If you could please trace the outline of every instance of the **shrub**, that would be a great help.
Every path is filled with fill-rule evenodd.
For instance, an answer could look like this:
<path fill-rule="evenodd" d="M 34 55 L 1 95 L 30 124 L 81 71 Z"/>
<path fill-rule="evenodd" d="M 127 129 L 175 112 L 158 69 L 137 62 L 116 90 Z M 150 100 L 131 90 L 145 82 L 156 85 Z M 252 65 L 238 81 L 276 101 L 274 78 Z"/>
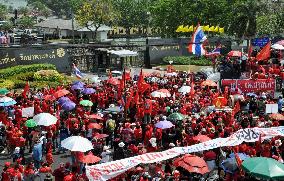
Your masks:
<path fill-rule="evenodd" d="M 0 88 L 2 88 L 13 89 L 15 84 L 12 80 L 8 80 L 8 79 L 5 80 L 1 79 L 0 82 Z"/>
<path fill-rule="evenodd" d="M 33 81 L 35 82 L 30 82 L 30 88 L 36 88 L 40 89 L 46 87 L 56 87 L 60 85 L 62 83 L 57 82 L 45 81 Z"/>
<path fill-rule="evenodd" d="M 36 71 L 38 72 L 34 73 L 34 79 L 38 81 L 61 81 L 65 78 L 63 76 L 59 74 L 56 70 L 39 70 L 41 71 Z"/>
<path fill-rule="evenodd" d="M 8 68 L 0 70 L 0 78 L 5 79 L 12 76 L 22 74 L 20 73 L 36 72 L 40 70 L 56 70 L 56 69 L 55 65 L 49 64 L 33 64 L 31 65 L 21 65 Z"/>
<path fill-rule="evenodd" d="M 206 57 L 202 57 L 198 58 L 200 57 L 186 56 L 169 56 L 164 58 L 163 59 L 163 63 L 164 61 L 167 64 L 169 64 L 170 61 L 174 62 L 171 64 L 180 65 L 194 65 L 203 66 L 207 66 L 211 65 L 211 61 L 210 60 L 205 58 Z"/>

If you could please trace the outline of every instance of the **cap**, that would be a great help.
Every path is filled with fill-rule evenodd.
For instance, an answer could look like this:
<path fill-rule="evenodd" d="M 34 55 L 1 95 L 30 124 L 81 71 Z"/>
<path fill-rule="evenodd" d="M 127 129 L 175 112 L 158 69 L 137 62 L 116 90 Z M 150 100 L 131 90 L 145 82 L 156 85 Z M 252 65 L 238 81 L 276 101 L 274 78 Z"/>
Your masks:
<path fill-rule="evenodd" d="M 123 147 L 126 145 L 122 142 L 121 142 L 117 145 L 122 148 Z"/>

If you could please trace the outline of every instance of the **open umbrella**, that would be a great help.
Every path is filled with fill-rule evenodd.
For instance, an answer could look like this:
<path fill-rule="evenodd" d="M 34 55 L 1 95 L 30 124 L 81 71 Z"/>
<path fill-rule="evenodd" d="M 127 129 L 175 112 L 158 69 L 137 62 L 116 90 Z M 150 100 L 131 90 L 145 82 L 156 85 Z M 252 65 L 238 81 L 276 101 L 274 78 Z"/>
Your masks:
<path fill-rule="evenodd" d="M 88 154 L 78 158 L 78 161 L 84 163 L 88 164 L 91 163 L 96 163 L 100 161 L 101 159 L 100 157 L 94 156 L 92 152 L 89 152 Z"/>
<path fill-rule="evenodd" d="M 174 126 L 170 121 L 161 121 L 157 123 L 156 122 L 155 127 L 162 129 L 166 129 L 170 128 Z"/>
<path fill-rule="evenodd" d="M 66 111 L 70 111 L 74 109 L 75 109 L 76 105 L 74 102 L 70 101 L 67 101 L 63 103 L 61 107 L 62 107 L 62 109 Z"/>
<path fill-rule="evenodd" d="M 243 153 L 237 153 L 237 154 L 241 160 L 246 160 L 244 159 L 250 158 L 250 156 Z M 232 153 L 228 156 L 231 158 L 235 158 L 235 155 L 236 154 Z"/>
<path fill-rule="evenodd" d="M 232 173 L 233 173 L 238 170 L 238 166 L 237 163 L 235 156 L 234 152 L 233 154 L 232 152 L 227 159 L 222 161 L 221 166 L 225 172 Z M 245 159 L 250 158 L 249 156 L 243 153 L 237 153 L 240 159 L 243 160 L 247 160 Z"/>
<path fill-rule="evenodd" d="M 64 89 L 60 90 L 54 93 L 54 95 L 57 99 L 58 98 L 62 97 L 70 93 L 68 90 Z"/>
<path fill-rule="evenodd" d="M 111 78 L 107 80 L 107 83 L 114 85 L 119 85 L 120 84 L 120 80 L 119 80 L 116 78 Z"/>
<path fill-rule="evenodd" d="M 5 88 L 1 88 L 0 91 L 0 95 L 6 95 L 8 93 L 10 93 L 8 92 L 10 91 Z"/>
<path fill-rule="evenodd" d="M 72 101 L 67 97 L 60 97 L 57 102 L 61 105 L 65 103 L 65 102 Z"/>
<path fill-rule="evenodd" d="M 242 166 L 243 170 L 247 172 L 249 174 L 259 178 L 270 180 L 284 180 L 284 164 L 277 161 L 271 158 L 261 157 L 252 157 L 254 158 L 249 158 L 243 161 Z"/>
<path fill-rule="evenodd" d="M 271 48 L 279 50 L 284 50 L 284 46 L 279 44 L 275 44 L 271 46 Z"/>
<path fill-rule="evenodd" d="M 44 126 L 48 126 L 56 124 L 57 120 L 57 118 L 49 113 L 42 113 L 35 115 L 33 118 L 33 119 L 36 123 L 38 125 Z"/>
<path fill-rule="evenodd" d="M 71 84 L 74 85 L 79 85 L 80 87 L 84 87 L 85 83 L 80 81 L 75 81 Z"/>
<path fill-rule="evenodd" d="M 4 96 L 6 97 L 1 97 L 0 100 L 0 106 L 11 106 L 16 104 L 17 102 L 13 99 L 9 97 L 8 97 Z"/>
<path fill-rule="evenodd" d="M 274 44 L 278 44 L 284 46 L 284 40 L 281 40 L 277 42 Z"/>
<path fill-rule="evenodd" d="M 205 135 L 196 135 L 198 136 L 194 136 L 193 139 L 194 140 L 198 142 L 205 142 L 210 140 L 212 139 Z"/>
<path fill-rule="evenodd" d="M 248 93 L 245 95 L 252 97 L 256 97 L 258 96 L 254 93 Z"/>
<path fill-rule="evenodd" d="M 44 100 L 53 101 L 56 99 L 53 95 L 46 95 L 45 97 L 44 95 Z"/>
<path fill-rule="evenodd" d="M 100 115 L 96 114 L 93 114 L 88 116 L 89 119 L 93 119 L 102 120 L 103 119 Z"/>
<path fill-rule="evenodd" d="M 192 172 L 202 174 L 208 173 L 209 171 L 208 167 L 205 161 L 201 158 L 200 157 L 188 154 L 185 154 L 185 155 L 181 157 L 174 160 L 173 165 L 176 167 L 181 167 L 188 171 L 188 172 Z"/>
<path fill-rule="evenodd" d="M 61 142 L 62 147 L 67 149 L 71 151 L 86 152 L 93 149 L 93 147 L 92 142 L 91 142 L 87 139 L 83 137 L 79 136 L 72 136 L 65 139 Z"/>
<path fill-rule="evenodd" d="M 152 98 L 153 97 L 160 98 L 170 97 L 171 95 L 172 94 L 168 93 L 157 91 L 155 91 L 151 93 Z"/>
<path fill-rule="evenodd" d="M 189 86 L 183 86 L 177 90 L 179 91 L 177 92 L 184 93 L 189 93 L 191 89 L 191 87 Z"/>
<path fill-rule="evenodd" d="M 89 129 L 101 129 L 102 127 L 100 124 L 96 123 L 90 123 L 88 126 Z"/>
<path fill-rule="evenodd" d="M 97 134 L 94 136 L 96 139 L 100 139 L 108 137 L 110 135 L 104 134 L 98 134 L 100 133 Z"/>
<path fill-rule="evenodd" d="M 242 52 L 238 51 L 230 51 L 227 56 L 232 57 L 241 57 L 242 56 Z"/>
<path fill-rule="evenodd" d="M 269 116 L 271 119 L 278 120 L 284 120 L 284 116 L 282 114 L 278 113 L 274 113 Z"/>
<path fill-rule="evenodd" d="M 30 119 L 26 121 L 25 124 L 26 127 L 32 128 L 38 125 L 36 123 L 33 119 Z"/>
<path fill-rule="evenodd" d="M 173 121 L 180 121 L 184 119 L 185 117 L 183 114 L 179 113 L 174 113 L 170 114 L 167 118 L 168 120 Z"/>
<path fill-rule="evenodd" d="M 86 88 L 81 92 L 84 94 L 92 94 L 96 92 L 95 89 L 91 88 Z"/>
<path fill-rule="evenodd" d="M 73 85 L 71 86 L 71 90 L 83 90 L 84 88 L 84 87 L 78 84 Z"/>
<path fill-rule="evenodd" d="M 118 113 L 124 110 L 122 109 L 124 108 L 117 106 L 113 106 L 115 107 L 110 107 L 104 110 L 104 112 L 111 113 Z"/>
<path fill-rule="evenodd" d="M 206 80 L 202 82 L 201 85 L 201 86 L 205 86 L 216 87 L 217 85 L 214 81 L 210 80 Z"/>
<path fill-rule="evenodd" d="M 80 105 L 87 106 L 85 107 L 89 107 L 93 106 L 93 103 L 91 101 L 87 100 L 82 100 L 81 102 L 80 100 Z"/>

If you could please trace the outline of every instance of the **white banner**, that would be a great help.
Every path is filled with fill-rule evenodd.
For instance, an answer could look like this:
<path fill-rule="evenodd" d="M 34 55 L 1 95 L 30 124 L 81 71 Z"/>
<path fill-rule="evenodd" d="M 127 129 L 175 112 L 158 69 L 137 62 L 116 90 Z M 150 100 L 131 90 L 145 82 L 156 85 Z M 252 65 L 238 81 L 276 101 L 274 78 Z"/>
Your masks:
<path fill-rule="evenodd" d="M 86 166 L 86 172 L 88 177 L 90 181 L 105 181 L 109 179 L 113 178 L 138 165 L 142 163 L 142 164 L 153 163 L 171 159 L 178 156 L 182 154 L 186 154 L 196 152 L 213 149 L 215 148 L 229 146 L 235 146 L 240 144 L 243 142 L 254 142 L 259 140 L 259 135 L 262 135 L 262 137 L 267 139 L 279 135 L 284 136 L 284 127 L 280 127 L 264 128 L 252 128 L 242 129 L 236 132 L 229 137 L 225 138 L 218 138 L 201 143 L 186 147 L 175 147 L 166 151 L 149 153 L 119 160 L 101 164 L 90 166 Z"/>
<path fill-rule="evenodd" d="M 29 118 L 29 117 L 33 117 L 34 115 L 34 107 L 29 107 L 25 108 L 22 108 L 22 117 Z"/>

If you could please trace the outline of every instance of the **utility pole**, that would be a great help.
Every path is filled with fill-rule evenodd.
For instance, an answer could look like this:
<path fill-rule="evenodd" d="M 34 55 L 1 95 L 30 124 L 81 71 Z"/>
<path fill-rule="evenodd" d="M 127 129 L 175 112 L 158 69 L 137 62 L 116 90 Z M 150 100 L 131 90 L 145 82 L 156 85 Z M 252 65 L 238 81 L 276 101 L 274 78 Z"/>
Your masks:
<path fill-rule="evenodd" d="M 72 39 L 73 45 L 75 43 L 75 39 L 74 30 L 74 15 L 72 7 L 70 10 L 71 11 L 72 25 Z"/>

